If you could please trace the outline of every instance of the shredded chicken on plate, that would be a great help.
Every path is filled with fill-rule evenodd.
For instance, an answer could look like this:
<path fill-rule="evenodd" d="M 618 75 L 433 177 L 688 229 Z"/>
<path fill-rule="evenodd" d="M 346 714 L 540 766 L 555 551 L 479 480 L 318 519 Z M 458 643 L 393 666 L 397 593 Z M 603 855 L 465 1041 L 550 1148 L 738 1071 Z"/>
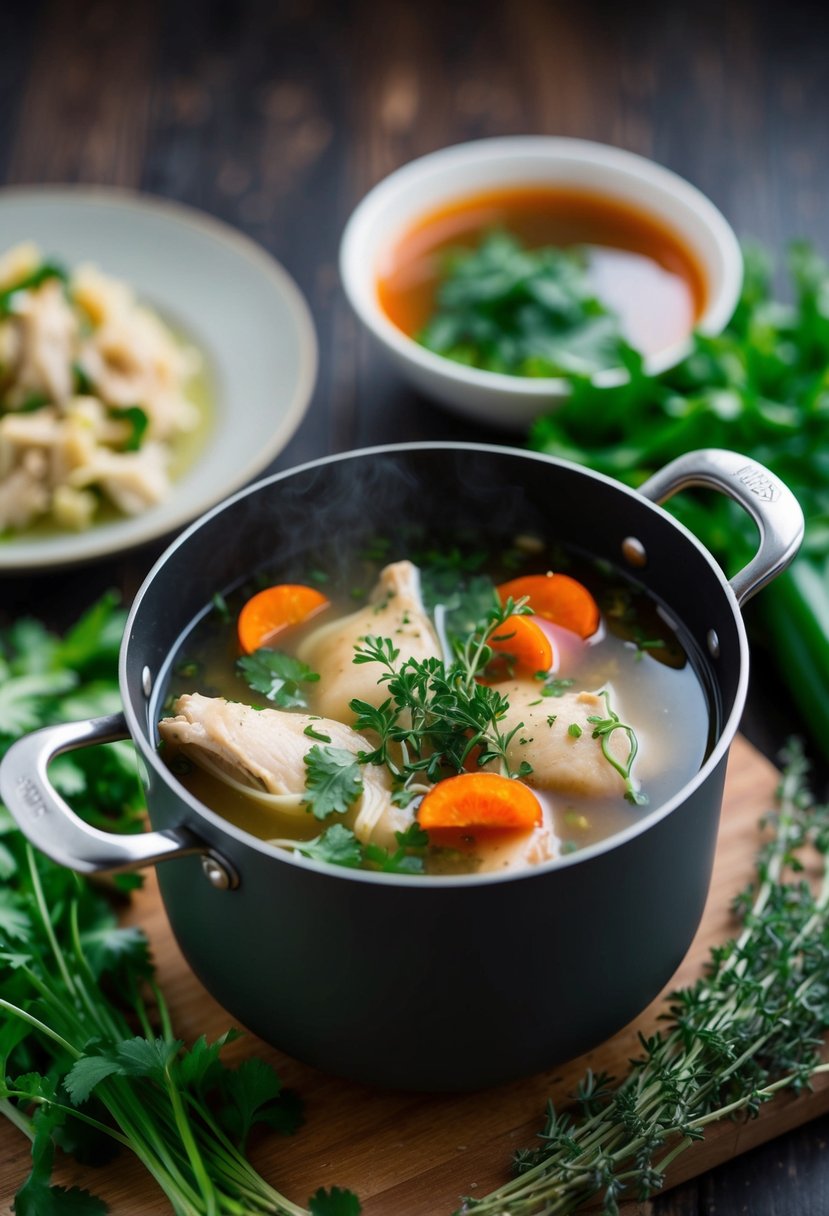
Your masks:
<path fill-rule="evenodd" d="M 46 260 L 35 245 L 26 242 L 0 256 L 0 534 L 23 529 L 43 518 L 62 528 L 78 530 L 90 527 L 103 500 L 127 515 L 137 515 L 165 499 L 170 490 L 171 442 L 198 425 L 200 413 L 185 392 L 200 363 L 198 352 L 181 344 L 156 315 L 137 302 L 129 286 L 85 264 L 68 274 Z"/>

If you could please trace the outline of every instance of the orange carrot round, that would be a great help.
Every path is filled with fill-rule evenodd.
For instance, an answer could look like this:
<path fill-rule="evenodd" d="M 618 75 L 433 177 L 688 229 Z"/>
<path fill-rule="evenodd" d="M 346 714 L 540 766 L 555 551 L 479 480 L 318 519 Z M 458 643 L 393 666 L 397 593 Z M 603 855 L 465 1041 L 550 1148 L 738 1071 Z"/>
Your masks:
<path fill-rule="evenodd" d="M 530 617 L 515 615 L 507 617 L 488 640 L 488 644 L 496 655 L 511 655 L 518 669 L 529 674 L 549 671 L 553 665 L 554 655 L 551 642 L 542 630 Z"/>
<path fill-rule="evenodd" d="M 500 585 L 497 590 L 502 603 L 511 597 L 515 601 L 526 597 L 534 613 L 585 638 L 590 637 L 598 628 L 600 620 L 600 611 L 594 598 L 583 584 L 566 574 L 548 572 L 547 574 L 529 575 L 517 578 Z"/>
<path fill-rule="evenodd" d="M 493 829 L 519 831 L 529 831 L 542 822 L 542 810 L 537 798 L 528 787 L 517 780 L 489 772 L 461 773 L 436 784 L 423 799 L 418 810 L 418 822 L 428 832 L 463 829 L 470 830 Z"/>
<path fill-rule="evenodd" d="M 304 622 L 327 606 L 329 602 L 318 590 L 305 585 L 281 584 L 267 588 L 258 593 L 245 603 L 239 615 L 237 625 L 238 640 L 242 651 L 248 654 L 268 643 L 285 628 Z"/>

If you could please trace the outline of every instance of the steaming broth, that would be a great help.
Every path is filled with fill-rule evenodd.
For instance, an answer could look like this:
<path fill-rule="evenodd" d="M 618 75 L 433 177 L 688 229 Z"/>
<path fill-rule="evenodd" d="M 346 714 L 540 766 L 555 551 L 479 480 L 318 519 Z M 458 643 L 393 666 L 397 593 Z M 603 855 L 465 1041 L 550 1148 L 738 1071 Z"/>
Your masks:
<path fill-rule="evenodd" d="M 364 701 L 375 691 L 374 710 L 388 697 L 389 682 L 377 682 L 388 670 L 376 662 L 353 663 L 357 636 L 385 638 L 402 653 L 392 665 L 399 670 L 410 650 L 432 645 L 435 653 L 451 644 L 451 637 L 468 638 L 497 587 L 526 574 L 544 575 L 552 567 L 585 587 L 601 612 L 598 629 L 586 638 L 537 614 L 527 619 L 550 643 L 555 656 L 551 668 L 541 675 L 521 668 L 496 630 L 491 638 L 496 653 L 472 687 L 473 701 L 495 688 L 508 704 L 502 732 L 516 725 L 513 741 L 496 763 L 479 746 L 459 762 L 428 770 L 429 745 L 424 750 L 423 769 L 410 775 L 402 798 L 396 776 L 404 767 L 399 742 L 390 743 L 387 765 L 356 765 L 363 776 L 386 780 L 379 796 L 388 803 L 392 794 L 407 805 L 386 806 L 375 829 L 346 854 L 368 868 L 395 868 L 405 873 L 470 873 L 536 864 L 582 848 L 624 829 L 680 790 L 699 768 L 707 752 L 714 716 L 700 662 L 688 640 L 680 638 L 652 598 L 617 572 L 555 552 L 535 538 L 522 538 L 517 546 L 488 562 L 477 552 L 433 552 L 416 555 L 427 614 L 423 620 L 405 605 L 406 590 L 370 591 L 399 566 L 409 578 L 409 565 L 384 545 L 355 563 L 349 576 L 333 580 L 325 570 L 305 569 L 289 576 L 323 591 L 329 605 L 305 622 L 283 629 L 265 647 L 319 669 L 319 680 L 299 681 L 299 696 L 307 702 L 282 711 L 300 716 L 299 747 L 305 757 L 315 748 L 324 755 L 332 744 L 330 722 L 354 723 L 348 692 Z M 221 708 L 221 732 L 245 719 L 245 730 L 264 730 L 274 716 L 231 708 L 239 704 L 272 710 L 273 700 L 250 685 L 240 665 L 236 618 L 258 588 L 247 584 L 203 616 L 185 637 L 172 663 L 165 706 L 171 714 L 192 694 L 225 700 L 190 703 L 203 711 Z M 162 723 L 163 754 L 182 783 L 202 802 L 257 837 L 302 849 L 337 826 L 336 838 L 360 829 L 360 800 L 318 819 L 310 802 L 283 809 L 278 800 L 266 804 L 202 763 L 203 757 Z M 465 778 L 499 769 L 513 778 L 512 792 L 526 783 L 540 806 L 540 822 L 532 827 L 440 827 L 424 847 L 416 826 L 427 805 L 421 793 L 458 772 Z M 631 729 L 638 748 L 628 789 L 592 733 L 618 716 L 611 754 L 624 768 Z M 564 760 L 590 747 L 593 764 L 587 777 L 561 775 L 558 761 L 549 766 L 545 748 L 554 735 Z M 363 752 L 377 748 L 379 734 L 362 723 Z M 452 745 L 457 760 L 470 733 L 457 728 Z M 396 724 L 399 735 L 411 722 L 403 717 Z M 257 781 L 255 759 L 245 760 Z M 259 587 L 275 581 L 269 576 L 256 580 Z M 533 773 L 521 772 L 531 756 Z"/>

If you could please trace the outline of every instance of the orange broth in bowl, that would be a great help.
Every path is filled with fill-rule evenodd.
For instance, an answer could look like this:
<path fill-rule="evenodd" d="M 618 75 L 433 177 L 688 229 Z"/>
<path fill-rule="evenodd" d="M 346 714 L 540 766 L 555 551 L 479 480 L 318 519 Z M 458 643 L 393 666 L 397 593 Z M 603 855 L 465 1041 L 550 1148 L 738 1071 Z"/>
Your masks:
<path fill-rule="evenodd" d="M 527 185 L 489 190 L 458 198 L 422 216 L 384 252 L 377 269 L 377 295 L 384 314 L 404 333 L 415 338 L 434 313 L 446 254 L 460 248 L 475 249 L 487 233 L 503 229 L 529 250 L 551 247 L 583 249 L 587 258 L 586 275 L 596 297 L 617 316 L 623 337 L 645 356 L 656 354 L 686 339 L 707 306 L 708 288 L 702 268 L 691 250 L 676 233 L 641 209 L 603 195 L 562 187 Z"/>

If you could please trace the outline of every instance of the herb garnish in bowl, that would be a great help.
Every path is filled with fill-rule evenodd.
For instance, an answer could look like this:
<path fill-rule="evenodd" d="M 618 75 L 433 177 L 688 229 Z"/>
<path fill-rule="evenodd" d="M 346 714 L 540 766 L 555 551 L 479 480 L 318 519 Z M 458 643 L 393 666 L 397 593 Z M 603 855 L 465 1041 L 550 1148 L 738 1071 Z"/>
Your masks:
<path fill-rule="evenodd" d="M 568 374 L 590 375 L 619 365 L 622 333 L 617 316 L 598 299 L 588 273 L 589 256 L 583 248 L 526 248 L 515 236 L 498 229 L 487 234 L 476 249 L 458 248 L 443 255 L 443 276 L 437 291 L 437 308 L 416 339 L 429 350 L 460 363 L 494 372 L 531 377 L 558 377 Z"/>

